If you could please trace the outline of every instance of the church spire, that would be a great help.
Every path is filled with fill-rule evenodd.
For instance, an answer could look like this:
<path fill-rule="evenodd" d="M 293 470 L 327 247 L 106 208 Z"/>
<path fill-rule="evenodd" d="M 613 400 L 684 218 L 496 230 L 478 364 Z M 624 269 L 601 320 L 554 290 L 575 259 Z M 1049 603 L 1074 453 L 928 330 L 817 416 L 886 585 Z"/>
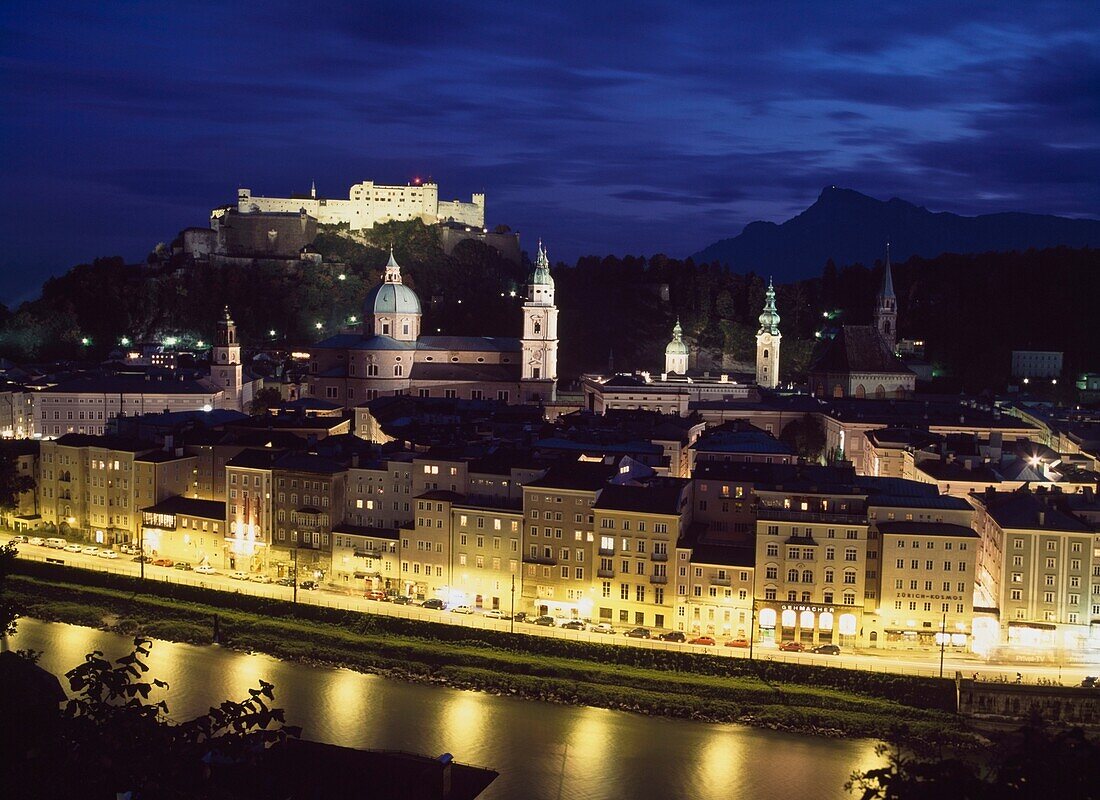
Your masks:
<path fill-rule="evenodd" d="M 889 248 L 889 243 L 887 243 L 882 283 L 876 298 L 874 313 L 875 326 L 890 351 L 894 352 L 897 340 L 897 301 L 893 285 Z"/>
<path fill-rule="evenodd" d="M 880 297 L 885 298 L 896 298 L 894 291 L 890 258 L 890 244 L 886 243 L 886 253 L 885 262 L 882 285 L 880 292 Z"/>
<path fill-rule="evenodd" d="M 760 329 L 757 333 L 762 333 L 766 332 L 774 335 L 779 332 L 778 328 L 780 320 L 775 303 L 776 296 L 773 283 L 770 277 L 769 282 L 766 292 L 765 298 L 765 306 L 763 311 L 759 317 Z"/>
<path fill-rule="evenodd" d="M 389 259 L 385 268 L 384 283 L 394 283 L 399 284 L 403 283 L 400 266 L 395 259 L 392 244 L 389 253 Z"/>

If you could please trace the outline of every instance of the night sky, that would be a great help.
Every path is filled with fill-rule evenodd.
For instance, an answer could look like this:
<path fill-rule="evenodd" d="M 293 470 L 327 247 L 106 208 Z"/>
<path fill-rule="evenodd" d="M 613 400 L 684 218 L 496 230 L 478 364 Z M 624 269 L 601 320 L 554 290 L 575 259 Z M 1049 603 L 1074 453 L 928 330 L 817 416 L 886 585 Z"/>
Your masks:
<path fill-rule="evenodd" d="M 827 183 L 850 187 L 884 200 L 895 195 L 937 210 L 973 213 L 1007 209 L 1081 216 L 1100 216 L 1100 3 L 759 3 L 498 3 L 352 2 L 87 3 L 10 0 L 0 5 L 0 159 L 2 186 L 0 299 L 8 303 L 34 295 L 43 277 L 97 256 L 119 254 L 134 261 L 185 226 L 205 224 L 210 207 L 233 201 L 238 184 L 268 196 L 307 191 L 312 178 L 324 196 L 344 197 L 352 182 L 404 183 L 417 175 L 437 179 L 443 199 L 486 191 L 489 224 L 506 223 L 523 232 L 526 247 L 542 235 L 557 260 L 593 253 L 686 255 L 756 219 L 783 220 L 809 205 Z"/>

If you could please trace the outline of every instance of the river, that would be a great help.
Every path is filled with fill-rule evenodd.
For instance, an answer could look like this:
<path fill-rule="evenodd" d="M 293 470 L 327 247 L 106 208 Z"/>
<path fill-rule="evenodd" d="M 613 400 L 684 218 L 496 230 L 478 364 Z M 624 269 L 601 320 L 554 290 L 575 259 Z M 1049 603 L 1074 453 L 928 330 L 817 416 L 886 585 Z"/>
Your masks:
<path fill-rule="evenodd" d="M 404 683 L 341 669 L 321 669 L 223 649 L 155 641 L 152 649 L 149 674 L 170 683 L 165 697 L 173 719 L 191 719 L 225 698 L 242 699 L 260 678 L 274 684 L 276 705 L 285 708 L 288 723 L 302 726 L 304 738 L 361 748 L 409 750 L 432 756 L 451 751 L 458 761 L 493 768 L 500 773 L 483 798 L 566 798 L 573 800 L 604 798 L 707 798 L 767 800 L 851 798 L 842 786 L 852 771 L 880 764 L 870 740 L 837 740 L 785 734 L 728 724 L 713 724 L 650 717 L 595 708 L 562 706 L 440 687 Z M 89 628 L 23 619 L 11 645 L 42 651 L 41 666 L 59 675 L 81 662 L 85 654 L 97 648 L 113 659 L 129 651 L 131 639 Z"/>

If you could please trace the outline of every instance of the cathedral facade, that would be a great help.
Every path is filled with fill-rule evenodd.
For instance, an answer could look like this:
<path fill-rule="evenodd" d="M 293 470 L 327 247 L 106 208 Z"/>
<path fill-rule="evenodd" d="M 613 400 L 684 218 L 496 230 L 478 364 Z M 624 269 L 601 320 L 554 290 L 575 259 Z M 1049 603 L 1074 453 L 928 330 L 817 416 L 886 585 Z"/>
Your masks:
<path fill-rule="evenodd" d="M 417 294 L 403 283 L 401 269 L 391 252 L 382 282 L 368 293 L 363 306 L 363 322 L 359 330 L 330 337 L 310 347 L 309 393 L 313 397 L 329 400 L 350 408 L 379 397 L 406 394 L 415 396 L 489 400 L 517 404 L 553 402 L 556 398 L 558 333 L 554 289 L 547 253 L 540 243 L 535 268 L 528 286 L 528 298 L 523 307 L 523 326 L 520 338 L 421 335 L 422 308 Z"/>

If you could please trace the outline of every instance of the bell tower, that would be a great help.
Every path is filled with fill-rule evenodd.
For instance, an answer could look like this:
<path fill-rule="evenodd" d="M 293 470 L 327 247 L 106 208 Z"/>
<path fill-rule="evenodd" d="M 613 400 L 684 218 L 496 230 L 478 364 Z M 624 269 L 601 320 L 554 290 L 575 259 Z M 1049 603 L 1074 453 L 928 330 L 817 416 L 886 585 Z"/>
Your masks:
<path fill-rule="evenodd" d="M 759 317 L 760 327 L 756 336 L 757 347 L 756 360 L 756 381 L 759 386 L 771 389 L 778 385 L 781 334 L 779 328 L 780 317 L 777 312 L 775 304 L 775 292 L 773 284 L 770 279 L 766 294 L 765 308 Z"/>
<path fill-rule="evenodd" d="M 218 322 L 214 345 L 212 349 L 210 374 L 212 380 L 218 388 L 224 392 L 226 408 L 245 411 L 242 406 L 243 376 L 240 347 L 236 326 L 230 315 L 229 306 L 225 306 L 223 318 Z"/>
<path fill-rule="evenodd" d="M 555 400 L 556 394 L 558 337 L 557 332 L 557 318 L 558 310 L 554 304 L 554 281 L 550 273 L 550 266 L 547 253 L 540 239 L 535 267 L 528 288 L 528 298 L 523 307 L 524 323 L 522 343 L 522 388 L 524 402 Z"/>
<path fill-rule="evenodd" d="M 876 304 L 874 312 L 874 322 L 879 334 L 891 352 L 895 352 L 897 339 L 897 301 L 893 286 L 889 247 L 887 243 L 882 285 L 876 297 Z"/>

